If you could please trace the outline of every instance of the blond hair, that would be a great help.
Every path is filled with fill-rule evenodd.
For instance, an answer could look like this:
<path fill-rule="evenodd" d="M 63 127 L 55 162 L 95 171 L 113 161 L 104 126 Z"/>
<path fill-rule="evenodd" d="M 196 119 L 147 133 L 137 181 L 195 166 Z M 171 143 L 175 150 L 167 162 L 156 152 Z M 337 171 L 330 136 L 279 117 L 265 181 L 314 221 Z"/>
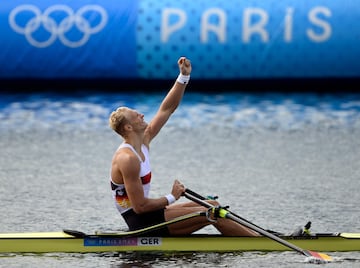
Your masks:
<path fill-rule="evenodd" d="M 122 136 L 126 135 L 125 134 L 125 130 L 124 128 L 125 124 L 129 123 L 125 115 L 126 107 L 120 107 L 114 111 L 110 114 L 109 121 L 109 126 L 117 133 Z"/>

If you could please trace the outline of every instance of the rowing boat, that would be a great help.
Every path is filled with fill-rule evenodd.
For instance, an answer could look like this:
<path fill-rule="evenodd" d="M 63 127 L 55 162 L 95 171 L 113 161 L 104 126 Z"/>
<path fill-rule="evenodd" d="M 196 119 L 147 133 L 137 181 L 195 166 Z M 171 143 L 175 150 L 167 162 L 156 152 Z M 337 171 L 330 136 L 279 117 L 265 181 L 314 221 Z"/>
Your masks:
<path fill-rule="evenodd" d="M 19 233 L 0 233 L 0 253 L 37 253 L 60 252 L 77 252 L 81 253 L 92 252 L 114 252 L 145 251 L 152 252 L 160 251 L 179 252 L 225 252 L 248 251 L 285 251 L 290 249 L 266 237 L 227 237 L 216 234 L 194 234 L 189 236 L 177 237 L 161 237 L 129 236 L 119 235 L 115 233 L 91 234 L 85 234 L 81 232 L 68 230 L 57 232 Z M 321 251 L 360 251 L 360 233 L 333 233 L 319 234 L 321 233 L 308 236 L 279 236 L 283 239 L 299 247 Z"/>
<path fill-rule="evenodd" d="M 0 253 L 37 253 L 60 252 L 77 252 L 81 253 L 92 252 L 165 252 L 225 252 L 248 251 L 278 251 L 293 250 L 312 259 L 317 263 L 331 262 L 333 258 L 323 253 L 314 251 L 360 251 L 360 233 L 322 233 L 312 234 L 309 230 L 311 222 L 306 223 L 304 232 L 300 232 L 298 236 L 287 236 L 271 231 L 266 230 L 258 226 L 228 210 L 227 207 L 214 206 L 208 202 L 206 198 L 186 188 L 184 196 L 208 209 L 208 211 L 200 211 L 185 215 L 141 229 L 124 232 L 107 232 L 101 231 L 89 234 L 73 230 L 65 230 L 58 232 L 20 233 L 0 233 Z M 263 236 L 239 237 L 231 237 L 218 234 L 194 234 L 186 236 L 166 237 L 151 237 L 146 235 L 157 229 L 179 222 L 206 215 L 209 221 L 220 218 L 232 220 L 261 234 Z M 214 216 L 212 220 L 209 215 Z"/>

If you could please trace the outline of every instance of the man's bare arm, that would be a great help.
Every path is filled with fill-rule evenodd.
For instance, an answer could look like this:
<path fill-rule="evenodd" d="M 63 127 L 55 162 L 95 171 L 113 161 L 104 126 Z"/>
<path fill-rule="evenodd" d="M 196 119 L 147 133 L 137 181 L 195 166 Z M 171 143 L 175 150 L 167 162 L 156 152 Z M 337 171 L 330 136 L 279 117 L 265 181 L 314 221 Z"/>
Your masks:
<path fill-rule="evenodd" d="M 123 175 L 124 182 L 126 190 L 128 196 L 134 211 L 139 214 L 156 210 L 164 208 L 168 205 L 168 201 L 166 197 L 154 198 L 144 198 L 144 192 L 143 187 L 141 181 L 139 177 L 140 166 L 138 163 L 138 159 L 135 155 L 127 154 L 123 154 L 118 158 L 120 171 Z M 171 193 L 175 198 L 176 200 L 180 198 L 184 190 L 183 186 L 177 181 L 175 181 Z"/>
<path fill-rule="evenodd" d="M 162 102 L 158 111 L 154 117 L 149 124 L 146 130 L 145 134 L 144 143 L 148 146 L 150 142 L 159 132 L 164 125 L 168 120 L 171 115 L 176 109 L 179 105 L 182 99 L 187 83 L 178 82 L 179 78 L 174 84 Z M 183 76 L 189 76 L 191 72 L 192 68 L 190 61 L 184 57 L 182 57 L 178 60 L 178 64 L 180 72 Z"/>

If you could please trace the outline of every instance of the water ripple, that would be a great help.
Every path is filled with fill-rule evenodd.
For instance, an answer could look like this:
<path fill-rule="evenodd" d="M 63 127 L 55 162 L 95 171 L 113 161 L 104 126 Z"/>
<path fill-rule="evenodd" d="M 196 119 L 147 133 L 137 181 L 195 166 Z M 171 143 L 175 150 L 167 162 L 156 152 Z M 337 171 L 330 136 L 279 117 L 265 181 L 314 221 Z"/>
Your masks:
<path fill-rule="evenodd" d="M 203 125 L 236 128 L 259 128 L 291 130 L 311 126 L 330 128 L 360 128 L 360 94 L 333 95 L 301 94 L 250 94 L 234 93 L 212 94 L 199 94 L 190 92 L 186 94 L 181 105 L 169 123 L 170 126 L 189 128 L 203 127 Z M 0 95 L 0 129 L 15 129 L 24 131 L 35 128 L 55 128 L 60 126 L 64 128 L 78 128 L 82 129 L 107 127 L 107 119 L 110 112 L 118 106 L 129 106 L 136 109 L 145 114 L 147 121 L 153 116 L 162 99 L 163 95 L 158 93 L 152 94 L 137 93 L 133 94 L 99 94 L 70 96 L 47 93 L 31 95 Z"/>

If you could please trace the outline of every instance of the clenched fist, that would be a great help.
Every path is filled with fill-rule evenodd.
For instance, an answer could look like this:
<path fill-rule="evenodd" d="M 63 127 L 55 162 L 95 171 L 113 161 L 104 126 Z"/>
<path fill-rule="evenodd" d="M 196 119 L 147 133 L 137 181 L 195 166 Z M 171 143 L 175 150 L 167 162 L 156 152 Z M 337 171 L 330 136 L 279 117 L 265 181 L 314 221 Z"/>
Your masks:
<path fill-rule="evenodd" d="M 180 57 L 179 61 L 178 59 L 178 63 L 179 69 L 181 74 L 186 75 L 190 75 L 192 68 L 190 60 L 185 57 Z"/>

